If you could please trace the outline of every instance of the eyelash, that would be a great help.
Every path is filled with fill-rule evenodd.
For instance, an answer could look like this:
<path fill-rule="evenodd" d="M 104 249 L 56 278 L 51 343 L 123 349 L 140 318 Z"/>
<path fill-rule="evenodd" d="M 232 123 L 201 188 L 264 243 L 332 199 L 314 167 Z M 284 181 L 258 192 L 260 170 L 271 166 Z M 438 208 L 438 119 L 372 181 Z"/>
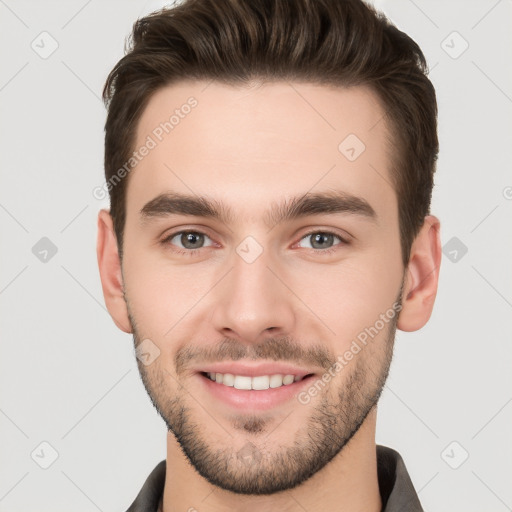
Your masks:
<path fill-rule="evenodd" d="M 348 241 L 344 239 L 338 234 L 332 231 L 326 230 L 313 230 L 303 235 L 299 242 L 311 235 L 316 234 L 323 234 L 332 235 L 341 241 L 340 245 L 349 245 Z M 181 230 L 183 231 L 178 231 L 171 234 L 161 241 L 161 245 L 167 246 L 172 239 L 178 235 L 187 233 L 200 234 L 208 237 L 208 235 L 202 231 L 190 230 Z M 172 249 L 172 251 L 180 255 L 184 255 L 192 257 L 197 253 L 204 248 L 186 250 L 178 249 Z M 322 255 L 331 254 L 336 251 L 338 246 L 326 249 L 310 249 L 317 253 L 321 253 Z"/>

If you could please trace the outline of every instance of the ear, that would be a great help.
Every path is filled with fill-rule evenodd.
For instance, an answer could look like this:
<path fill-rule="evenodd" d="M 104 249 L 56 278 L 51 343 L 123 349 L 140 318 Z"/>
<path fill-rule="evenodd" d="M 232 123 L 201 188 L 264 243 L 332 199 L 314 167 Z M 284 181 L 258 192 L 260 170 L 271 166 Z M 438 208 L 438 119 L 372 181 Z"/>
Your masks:
<path fill-rule="evenodd" d="M 123 294 L 124 287 L 116 236 L 114 232 L 112 218 L 108 210 L 102 208 L 98 215 L 97 256 L 100 275 L 105 302 L 108 310 L 111 316 L 118 328 L 127 333 L 132 333 L 132 328 Z"/>
<path fill-rule="evenodd" d="M 397 324 L 397 328 L 403 331 L 416 331 L 425 325 L 431 316 L 438 286 L 439 270 L 442 256 L 440 236 L 440 221 L 434 216 L 425 216 L 424 223 L 414 241 L 411 248 L 409 263 L 407 267 L 402 299 L 402 305 Z"/>

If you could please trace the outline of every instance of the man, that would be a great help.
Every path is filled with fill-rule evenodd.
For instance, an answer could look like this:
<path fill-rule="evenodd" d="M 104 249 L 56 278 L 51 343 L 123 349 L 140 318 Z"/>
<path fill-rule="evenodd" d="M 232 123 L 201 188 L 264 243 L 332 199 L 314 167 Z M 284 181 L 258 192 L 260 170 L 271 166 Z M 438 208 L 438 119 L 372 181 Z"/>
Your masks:
<path fill-rule="evenodd" d="M 415 331 L 428 322 L 436 295 L 441 254 L 438 219 L 428 213 L 438 150 L 436 97 L 420 47 L 361 0 L 190 0 L 137 21 L 130 49 L 109 75 L 103 94 L 108 106 L 105 145 L 105 171 L 112 208 L 99 211 L 97 254 L 104 296 L 111 316 L 121 331 L 133 333 L 138 365 L 145 388 L 168 429 L 166 460 L 156 466 L 128 511 L 148 512 L 240 510 L 247 511 L 421 511 L 421 506 L 400 454 L 375 442 L 377 404 L 392 360 L 395 330 Z"/>

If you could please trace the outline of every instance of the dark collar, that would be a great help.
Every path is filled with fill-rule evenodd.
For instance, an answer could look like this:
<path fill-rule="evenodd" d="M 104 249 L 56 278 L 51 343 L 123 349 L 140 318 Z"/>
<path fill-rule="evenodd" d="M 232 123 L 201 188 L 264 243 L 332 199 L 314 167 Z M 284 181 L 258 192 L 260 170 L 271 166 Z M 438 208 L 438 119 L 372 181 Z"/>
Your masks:
<path fill-rule="evenodd" d="M 379 487 L 383 505 L 382 512 L 396 512 L 400 511 L 415 512 L 424 512 L 402 458 L 398 452 L 390 448 L 380 445 L 376 445 L 377 453 L 377 466 Z M 153 470 L 148 477 L 139 493 L 127 512 L 158 512 L 159 504 L 163 494 L 166 470 L 166 460 L 162 460 Z"/>

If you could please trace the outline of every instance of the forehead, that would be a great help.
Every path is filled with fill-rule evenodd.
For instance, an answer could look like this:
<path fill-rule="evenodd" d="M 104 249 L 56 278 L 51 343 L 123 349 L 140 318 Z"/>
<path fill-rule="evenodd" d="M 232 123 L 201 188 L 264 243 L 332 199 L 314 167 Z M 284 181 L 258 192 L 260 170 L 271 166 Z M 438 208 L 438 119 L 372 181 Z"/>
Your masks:
<path fill-rule="evenodd" d="M 390 145 L 382 108 L 376 95 L 366 87 L 341 88 L 294 82 L 275 82 L 243 87 L 228 86 L 217 82 L 187 81 L 162 88 L 152 96 L 138 123 L 135 150 L 148 147 L 130 175 L 127 193 L 127 218 L 138 213 L 145 203 L 163 192 L 173 191 L 215 198 L 229 204 L 243 216 L 257 218 L 264 207 L 263 201 L 274 202 L 284 197 L 330 189 L 343 190 L 350 194 L 365 197 L 370 203 L 376 202 L 376 210 L 396 203 L 389 172 L 389 157 Z"/>

